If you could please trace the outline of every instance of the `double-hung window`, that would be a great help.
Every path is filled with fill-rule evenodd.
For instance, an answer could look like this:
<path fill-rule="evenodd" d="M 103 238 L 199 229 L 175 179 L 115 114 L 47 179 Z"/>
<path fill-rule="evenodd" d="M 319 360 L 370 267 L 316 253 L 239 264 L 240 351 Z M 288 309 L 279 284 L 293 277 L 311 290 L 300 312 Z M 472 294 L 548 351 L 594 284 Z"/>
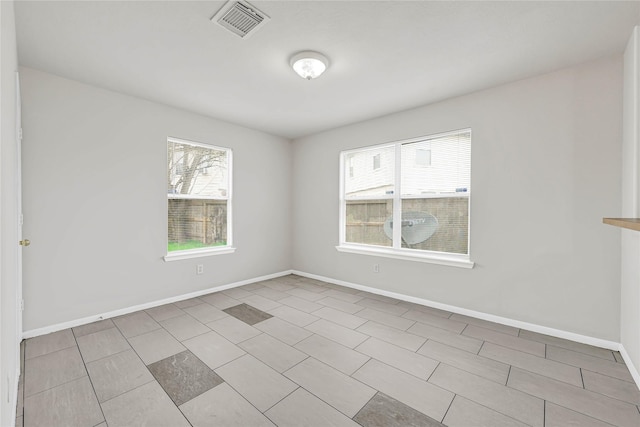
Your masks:
<path fill-rule="evenodd" d="M 468 129 L 341 152 L 340 243 L 337 249 L 343 251 L 418 260 L 465 267 L 473 267 L 469 257 L 469 240 L 471 131 Z"/>
<path fill-rule="evenodd" d="M 231 225 L 231 201 L 232 154 L 231 149 L 172 138 L 168 138 L 167 153 L 168 242 L 166 260 L 178 259 L 232 252 Z"/>

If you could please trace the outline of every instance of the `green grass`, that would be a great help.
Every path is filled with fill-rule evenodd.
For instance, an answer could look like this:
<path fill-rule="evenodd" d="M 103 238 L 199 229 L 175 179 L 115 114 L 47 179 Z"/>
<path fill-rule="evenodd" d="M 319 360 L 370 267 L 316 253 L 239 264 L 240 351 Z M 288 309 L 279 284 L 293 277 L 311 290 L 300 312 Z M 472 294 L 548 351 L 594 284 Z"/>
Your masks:
<path fill-rule="evenodd" d="M 222 246 L 226 245 L 226 242 L 220 242 L 208 245 L 201 242 L 197 240 L 192 240 L 184 242 L 168 242 L 168 252 L 186 250 L 203 248 L 210 247 L 218 246 Z"/>

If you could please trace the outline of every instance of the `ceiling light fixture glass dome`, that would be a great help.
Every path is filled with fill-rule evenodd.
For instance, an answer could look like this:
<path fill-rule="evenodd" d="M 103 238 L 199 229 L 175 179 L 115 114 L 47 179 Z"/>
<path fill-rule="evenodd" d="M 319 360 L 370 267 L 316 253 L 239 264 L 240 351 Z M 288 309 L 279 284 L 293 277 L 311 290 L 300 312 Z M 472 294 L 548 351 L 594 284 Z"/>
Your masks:
<path fill-rule="evenodd" d="M 318 77 L 327 69 L 329 62 L 326 56 L 314 51 L 304 51 L 296 54 L 291 58 L 290 63 L 295 72 L 303 78 L 310 80 Z"/>

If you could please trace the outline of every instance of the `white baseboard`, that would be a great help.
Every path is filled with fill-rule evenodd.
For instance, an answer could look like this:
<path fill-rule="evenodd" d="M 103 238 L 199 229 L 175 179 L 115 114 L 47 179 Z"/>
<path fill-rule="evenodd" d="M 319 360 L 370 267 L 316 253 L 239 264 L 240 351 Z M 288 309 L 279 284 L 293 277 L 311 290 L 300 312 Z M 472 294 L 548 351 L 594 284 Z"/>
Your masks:
<path fill-rule="evenodd" d="M 640 389 L 640 374 L 638 370 L 631 359 L 630 355 L 627 352 L 623 345 L 624 344 L 619 344 L 619 351 L 622 356 L 624 361 L 632 376 L 638 388 Z"/>
<path fill-rule="evenodd" d="M 621 347 L 619 343 L 592 337 L 521 321 L 445 304 L 393 292 L 317 275 L 295 270 L 291 273 L 298 275 L 339 285 L 372 293 L 447 311 L 472 317 L 543 334 L 565 339 L 581 343 L 612 350 L 617 350 Z"/>
<path fill-rule="evenodd" d="M 25 339 L 48 334 L 54 332 L 91 323 L 97 321 L 115 317 L 167 304 L 185 300 L 215 292 L 226 290 L 257 282 L 292 274 L 292 270 L 286 270 L 280 272 L 244 280 L 225 285 L 214 287 L 177 296 L 112 311 L 52 325 L 23 332 L 22 338 Z"/>

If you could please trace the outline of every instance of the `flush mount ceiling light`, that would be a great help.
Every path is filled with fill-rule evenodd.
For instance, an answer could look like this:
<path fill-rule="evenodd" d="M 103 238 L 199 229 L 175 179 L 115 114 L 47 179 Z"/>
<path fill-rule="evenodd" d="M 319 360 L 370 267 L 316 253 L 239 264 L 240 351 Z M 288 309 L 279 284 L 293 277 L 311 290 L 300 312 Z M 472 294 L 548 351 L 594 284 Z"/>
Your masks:
<path fill-rule="evenodd" d="M 304 51 L 296 54 L 291 58 L 290 63 L 295 72 L 303 78 L 310 80 L 318 77 L 327 69 L 329 62 L 326 56 L 314 51 Z"/>

